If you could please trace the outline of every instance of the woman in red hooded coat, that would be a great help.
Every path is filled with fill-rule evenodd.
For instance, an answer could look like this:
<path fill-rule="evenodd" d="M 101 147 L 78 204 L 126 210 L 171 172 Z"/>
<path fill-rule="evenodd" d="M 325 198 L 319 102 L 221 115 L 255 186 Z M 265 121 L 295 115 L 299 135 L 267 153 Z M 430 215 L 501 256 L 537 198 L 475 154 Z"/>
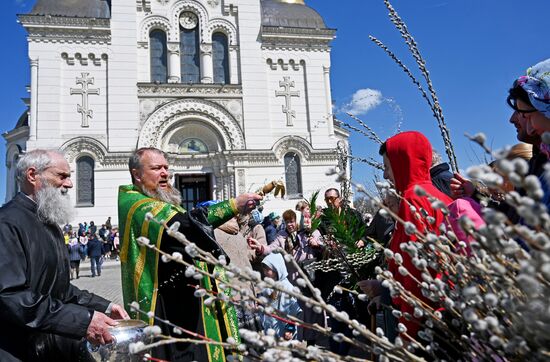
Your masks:
<path fill-rule="evenodd" d="M 432 208 L 430 200 L 427 196 L 419 196 L 415 191 L 415 186 L 420 186 L 427 194 L 440 200 L 447 206 L 454 200 L 437 189 L 432 183 L 430 176 L 430 170 L 432 159 L 432 146 L 426 137 L 419 132 L 410 131 L 398 134 L 386 140 L 379 150 L 384 159 L 384 177 L 393 183 L 396 189 L 402 198 L 399 207 L 398 215 L 401 220 L 413 223 L 419 233 L 424 234 L 427 230 L 439 235 L 439 225 L 445 222 L 445 218 L 441 210 Z M 400 248 L 401 244 L 418 240 L 415 235 L 407 235 L 403 224 L 398 222 L 388 248 L 395 253 L 400 253 L 403 258 L 403 266 L 418 280 L 422 280 L 421 273 L 413 264 L 410 256 Z M 421 289 L 417 282 L 409 275 L 403 276 L 398 271 L 398 265 L 391 259 L 387 265 L 395 278 L 403 287 L 428 304 L 434 304 L 422 296 Z M 371 281 L 365 281 L 358 284 L 373 299 L 382 288 Z M 420 321 L 408 320 L 401 318 L 400 322 L 406 325 L 409 336 L 416 336 Z M 413 315 L 413 308 L 400 298 L 394 298 L 393 302 L 397 310 Z M 419 213 L 420 209 L 424 209 L 428 214 L 436 220 L 431 226 Z"/>

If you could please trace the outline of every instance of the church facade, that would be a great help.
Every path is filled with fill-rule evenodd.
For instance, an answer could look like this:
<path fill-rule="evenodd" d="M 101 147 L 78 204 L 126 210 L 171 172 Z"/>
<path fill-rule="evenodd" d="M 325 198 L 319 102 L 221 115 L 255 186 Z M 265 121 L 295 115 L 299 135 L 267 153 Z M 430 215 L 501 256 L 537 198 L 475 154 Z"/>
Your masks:
<path fill-rule="evenodd" d="M 69 0 L 37 0 L 31 12 L 18 17 L 28 34 L 31 81 L 28 108 L 13 130 L 3 135 L 6 141 L 6 202 L 17 193 L 15 164 L 20 153 L 37 148 L 62 149 L 70 162 L 74 186 L 71 192 L 78 211 L 77 220 L 101 222 L 111 215 L 117 224 L 117 185 L 130 183 L 127 161 L 131 152 L 140 147 L 157 147 L 168 153 L 174 184 L 183 193 L 184 207 L 189 208 L 200 201 L 233 197 L 239 193 L 256 191 L 267 182 L 282 180 L 287 186 L 287 200 L 269 200 L 265 205 L 267 211 L 294 207 L 296 200 L 317 190 L 336 186 L 333 176 L 325 176 L 327 169 L 338 165 L 337 144 L 347 146 L 348 134 L 333 124 L 330 78 L 330 45 L 336 31 L 327 27 L 319 14 L 299 0 L 91 0 L 76 2 Z"/>

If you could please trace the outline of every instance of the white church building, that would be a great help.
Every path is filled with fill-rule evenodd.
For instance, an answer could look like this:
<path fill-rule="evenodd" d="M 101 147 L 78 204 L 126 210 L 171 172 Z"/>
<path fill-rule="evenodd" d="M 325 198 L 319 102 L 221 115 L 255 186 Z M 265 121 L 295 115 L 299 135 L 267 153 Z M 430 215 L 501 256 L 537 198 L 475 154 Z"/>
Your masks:
<path fill-rule="evenodd" d="M 6 141 L 6 202 L 17 193 L 15 165 L 20 153 L 37 148 L 59 149 L 65 152 L 70 164 L 74 186 L 71 192 L 78 213 L 74 222 L 93 220 L 100 224 L 110 215 L 117 224 L 117 194 L 119 185 L 131 183 L 127 165 L 129 154 L 139 147 L 157 147 L 168 153 L 175 186 L 181 190 L 186 209 L 201 201 L 233 197 L 240 193 L 255 191 L 270 180 L 283 180 L 287 187 L 287 199 L 266 201 L 266 211 L 294 208 L 296 201 L 316 190 L 340 186 L 324 172 L 338 164 L 337 142 L 347 147 L 349 133 L 333 125 L 330 79 L 331 70 L 330 45 L 336 30 L 327 27 L 319 14 L 300 0 L 37 0 L 30 13 L 18 17 L 27 33 L 31 80 L 27 109 L 12 130 L 2 135 Z"/>

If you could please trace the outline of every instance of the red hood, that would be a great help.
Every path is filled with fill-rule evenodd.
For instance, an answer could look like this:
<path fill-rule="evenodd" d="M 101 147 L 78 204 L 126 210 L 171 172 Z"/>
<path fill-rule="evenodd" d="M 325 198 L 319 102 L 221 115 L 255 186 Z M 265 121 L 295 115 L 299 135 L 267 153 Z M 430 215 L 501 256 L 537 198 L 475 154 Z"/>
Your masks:
<path fill-rule="evenodd" d="M 402 193 L 410 187 L 414 185 L 428 182 L 431 183 L 430 173 L 430 169 L 432 161 L 432 146 L 426 137 L 418 131 L 410 131 L 398 134 L 390 138 L 386 142 L 386 154 L 390 162 L 394 177 L 396 190 Z"/>

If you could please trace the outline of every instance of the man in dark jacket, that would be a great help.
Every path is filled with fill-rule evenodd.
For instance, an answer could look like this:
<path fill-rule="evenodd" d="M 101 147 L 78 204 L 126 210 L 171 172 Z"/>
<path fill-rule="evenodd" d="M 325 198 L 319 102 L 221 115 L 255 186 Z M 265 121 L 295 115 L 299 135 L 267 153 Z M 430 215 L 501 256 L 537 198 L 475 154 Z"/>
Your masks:
<path fill-rule="evenodd" d="M 102 224 L 102 225 L 98 232 L 99 236 L 100 237 L 102 241 L 107 241 L 108 236 L 109 234 L 109 230 L 107 229 L 105 224 Z"/>
<path fill-rule="evenodd" d="M 386 213 L 381 212 L 382 208 L 376 212 L 371 223 L 367 227 L 365 231 L 365 235 L 374 239 L 385 247 L 388 245 L 395 227 L 395 221 L 392 216 L 385 212 Z M 389 192 L 388 191 L 383 200 L 384 204 L 397 215 L 400 200 L 397 196 Z"/>
<path fill-rule="evenodd" d="M 95 221 L 90 221 L 90 224 L 88 229 L 92 234 L 92 235 L 96 233 L 97 231 L 97 227 L 94 222 Z"/>
<path fill-rule="evenodd" d="M 360 213 L 356 210 L 349 207 L 345 207 L 346 200 L 342 199 L 339 189 L 334 188 L 329 188 L 324 192 L 324 197 L 327 207 L 324 211 L 319 228 L 320 233 L 325 237 L 327 244 L 334 243 L 337 248 L 343 249 L 343 247 L 338 245 L 338 240 L 334 240 L 333 231 L 333 222 L 336 222 L 328 215 L 340 215 L 340 220 L 346 220 L 352 223 L 357 227 L 361 226 L 364 222 Z M 317 272 L 315 278 L 315 284 L 321 291 L 323 298 L 328 299 L 328 303 L 336 307 L 338 310 L 346 312 L 355 318 L 356 317 L 351 297 L 346 293 L 342 294 L 332 293 L 334 286 L 342 282 L 343 278 L 340 271 L 334 270 L 327 272 Z M 348 337 L 352 337 L 351 331 L 345 323 L 341 322 L 334 318 L 330 317 L 328 321 L 333 333 L 342 333 Z M 329 339 L 330 350 L 341 355 L 347 355 L 351 346 L 348 342 L 339 342 Z M 365 241 L 359 238 L 356 242 L 356 246 L 360 248 L 365 247 Z"/>
<path fill-rule="evenodd" d="M 87 252 L 90 259 L 92 277 L 96 277 L 95 276 L 97 272 L 97 276 L 101 276 L 101 265 L 102 263 L 101 258 L 103 254 L 103 243 L 96 234 L 93 234 L 88 242 L 88 248 Z"/>
<path fill-rule="evenodd" d="M 67 193 L 72 186 L 69 165 L 62 154 L 54 151 L 34 150 L 23 155 L 18 162 L 17 169 L 21 190 L 12 200 L 0 209 L 0 278 L 0 360 L 5 361 L 73 361 L 79 359 L 78 348 L 83 337 L 94 345 L 113 342 L 108 328 L 117 324 L 107 314 L 116 319 L 129 317 L 123 308 L 93 294 L 81 290 L 70 284 L 69 260 L 62 232 L 58 225 L 70 221 L 71 202 Z"/>

